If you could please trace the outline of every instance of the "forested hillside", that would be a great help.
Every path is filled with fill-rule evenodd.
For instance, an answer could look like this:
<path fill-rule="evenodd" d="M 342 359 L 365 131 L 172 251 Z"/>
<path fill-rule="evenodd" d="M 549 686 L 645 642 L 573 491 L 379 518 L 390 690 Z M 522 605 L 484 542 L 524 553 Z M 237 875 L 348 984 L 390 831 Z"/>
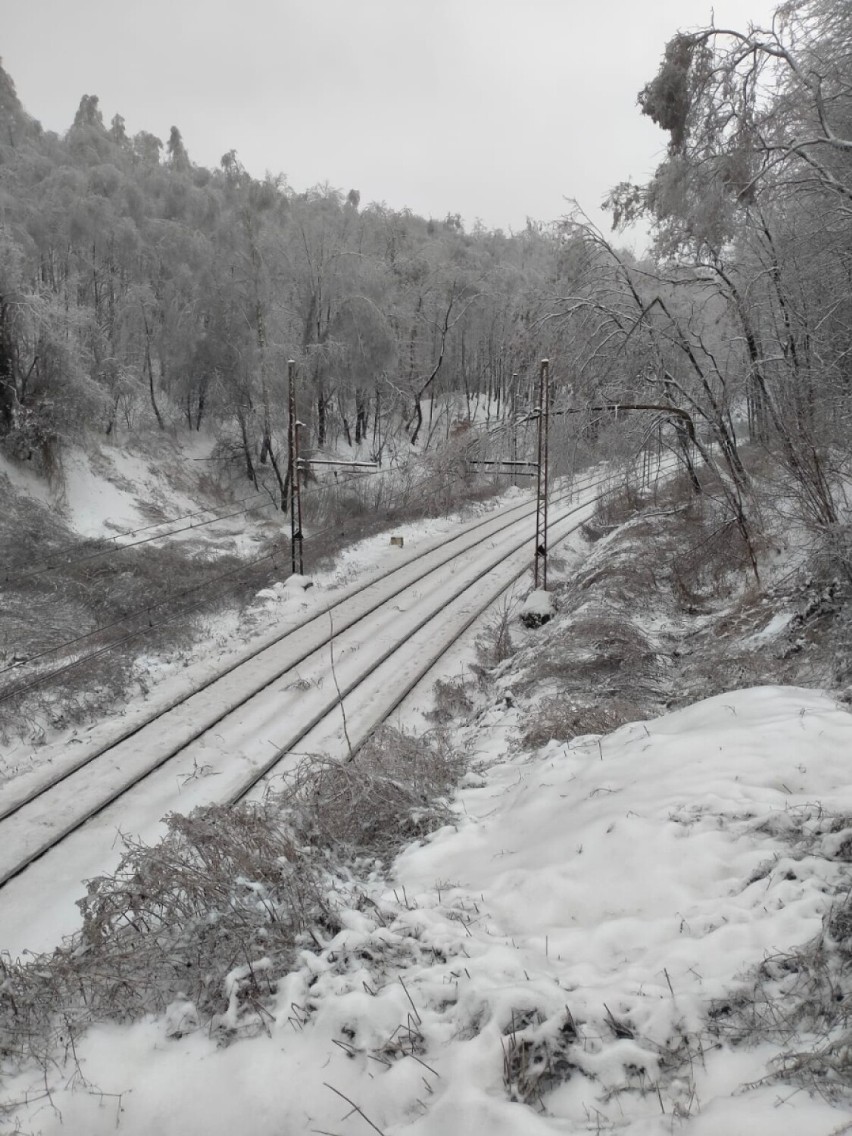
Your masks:
<path fill-rule="evenodd" d="M 779 6 L 771 30 L 709 28 L 671 38 L 658 73 L 639 94 L 640 109 L 669 134 L 668 153 L 649 184 L 616 186 L 608 203 L 617 226 L 640 218 L 650 224 L 654 240 L 648 263 L 633 266 L 585 226 L 575 230 L 591 249 L 582 290 L 559 305 L 574 327 L 584 374 L 601 390 L 624 401 L 665 403 L 677 408 L 674 422 L 696 493 L 702 484 L 687 455 L 691 450 L 719 471 L 729 519 L 737 526 L 756 573 L 753 533 L 766 509 L 780 504 L 782 516 L 802 521 L 850 572 L 845 483 L 850 453 L 850 353 L 852 342 L 852 9 L 844 0 L 813 0 Z M 762 493 L 753 492 L 759 466 Z"/>
<path fill-rule="evenodd" d="M 362 206 L 357 192 L 322 186 L 296 193 L 280 175 L 253 180 L 230 150 L 215 171 L 194 165 L 175 126 L 166 144 L 146 131 L 129 138 L 118 113 L 106 126 L 96 95 L 85 95 L 64 138 L 44 131 L 21 107 L 10 77 L 0 79 L 0 193 L 0 439 L 7 454 L 49 462 L 57 445 L 88 430 L 106 434 L 172 425 L 219 430 L 226 451 L 254 482 L 258 466 L 270 459 L 276 476 L 285 466 L 286 360 L 295 359 L 306 405 L 299 411 L 310 432 L 302 445 L 366 444 L 379 460 L 390 435 L 406 427 L 412 444 L 426 446 L 430 423 L 423 424 L 422 401 L 454 391 L 487 397 L 496 411 L 516 397 L 516 388 L 548 344 L 550 331 L 539 323 L 545 302 L 558 290 L 565 240 L 557 227 L 530 226 L 517 236 L 483 230 L 466 234 L 457 215 L 433 221 L 375 204 Z"/>
<path fill-rule="evenodd" d="M 806 548 L 824 580 L 852 576 L 846 487 L 850 454 L 852 300 L 852 12 L 843 0 L 811 0 L 779 8 L 771 29 L 724 30 L 712 26 L 671 38 L 657 73 L 639 94 L 639 108 L 668 134 L 667 153 L 649 183 L 617 185 L 608 200 L 615 236 L 604 235 L 580 212 L 515 233 L 465 228 L 458 214 L 429 220 L 328 186 L 296 191 L 281 174 L 256 180 L 229 150 L 214 171 L 193 163 L 177 126 L 165 142 L 144 131 L 129 137 L 119 113 L 106 124 L 96 95 L 85 94 L 64 137 L 43 130 L 20 103 L 11 77 L 0 72 L 0 453 L 61 482 L 63 448 L 104 438 L 130 449 L 142 435 L 207 433 L 216 440 L 209 469 L 287 509 L 287 361 L 296 360 L 302 452 L 385 462 L 433 451 L 474 424 L 501 423 L 489 456 L 534 458 L 538 360 L 551 357 L 552 469 L 568 473 L 588 458 L 634 456 L 644 448 L 676 455 L 711 536 L 730 541 L 732 565 L 759 583 L 763 553 L 781 529 Z M 650 235 L 651 247 L 641 259 L 619 248 L 627 225 Z M 307 524 L 328 524 L 309 501 Z M 471 473 L 460 464 L 453 485 Z"/>
<path fill-rule="evenodd" d="M 756 511 L 744 443 L 754 443 L 793 512 L 837 546 L 849 443 L 852 259 L 852 14 L 843 0 L 814 0 L 780 7 L 772 31 L 706 29 L 672 38 L 658 73 L 639 95 L 640 107 L 669 135 L 668 153 L 648 185 L 618 185 L 608 202 L 616 228 L 637 220 L 652 232 L 652 253 L 638 262 L 578 215 L 513 234 L 464 228 L 458 216 L 427 220 L 327 186 L 297 192 L 279 175 L 256 181 L 229 150 L 214 171 L 194 165 L 176 126 L 165 143 L 145 131 L 129 138 L 119 113 L 106 125 L 96 95 L 84 95 L 65 137 L 46 132 L 25 112 L 6 73 L 0 79 L 0 444 L 8 455 L 52 466 L 62 441 L 93 433 L 210 425 L 221 439 L 220 457 L 255 483 L 261 465 L 273 486 L 286 469 L 286 359 L 295 358 L 304 396 L 305 446 L 358 445 L 380 460 L 389 440 L 427 447 L 442 406 L 441 436 L 479 398 L 492 414 L 513 414 L 525 403 L 538 358 L 553 358 L 554 406 L 577 416 L 593 440 L 618 407 L 634 407 L 606 437 L 671 443 L 701 493 L 700 463 L 718 471 L 728 519 L 737 528 L 754 571 Z"/>

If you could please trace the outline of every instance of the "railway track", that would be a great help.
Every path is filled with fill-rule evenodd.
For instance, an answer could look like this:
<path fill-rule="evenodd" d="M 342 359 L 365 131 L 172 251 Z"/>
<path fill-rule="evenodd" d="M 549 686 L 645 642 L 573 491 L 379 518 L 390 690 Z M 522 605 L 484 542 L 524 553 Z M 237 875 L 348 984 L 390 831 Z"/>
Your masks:
<path fill-rule="evenodd" d="M 463 551 L 469 551 L 533 513 L 533 506 L 527 501 L 469 525 L 449 540 L 423 550 L 404 562 L 343 592 L 322 611 L 308 616 L 283 628 L 280 633 L 256 646 L 189 692 L 180 695 L 73 761 L 65 763 L 19 792 L 13 786 L 5 790 L 0 801 L 0 823 L 12 816 L 28 803 L 119 746 L 175 712 L 179 713 L 191 704 L 196 708 L 199 697 L 245 666 L 265 657 L 282 643 L 299 634 L 318 630 L 317 646 L 325 645 L 329 638 L 327 627 L 330 617 L 338 634 L 435 570 L 451 562 Z M 199 722 L 197 712 L 193 709 L 195 728 L 183 735 L 173 748 L 176 753 L 214 726 L 225 716 L 263 687 L 251 687 L 252 673 L 249 692 L 218 705 Z M 555 499 L 557 505 L 578 492 L 583 492 L 606 483 L 606 477 L 573 486 L 572 492 Z M 360 596 L 367 600 L 362 610 L 350 608 Z M 393 580 L 395 585 L 384 595 L 381 586 Z M 296 665 L 302 660 L 296 656 L 290 665 Z M 0 887 L 6 880 L 0 874 Z M 305 648 L 302 658 L 311 652 Z"/>
<path fill-rule="evenodd" d="M 500 562 L 471 581 L 462 580 L 445 600 L 442 611 L 427 610 L 414 625 L 405 628 L 405 647 L 417 654 L 417 663 L 403 683 L 391 682 L 390 667 L 398 669 L 399 643 L 392 640 L 372 661 L 370 668 L 334 690 L 334 699 L 327 711 L 320 712 L 282 745 L 229 796 L 228 803 L 234 804 L 257 795 L 255 791 L 269 784 L 296 746 L 305 746 L 304 752 L 326 752 L 332 739 L 327 730 L 312 743 L 305 745 L 322 722 L 338 713 L 332 728 L 339 736 L 345 712 L 350 743 L 354 753 L 380 724 L 390 717 L 441 658 L 500 597 L 529 570 L 528 538 Z M 594 508 L 596 499 L 567 509 L 549 528 L 551 549 L 578 529 Z M 349 756 L 338 744 L 339 756 Z M 447 626 L 435 625 L 438 619 Z"/>
<path fill-rule="evenodd" d="M 22 914 L 26 893 L 64 878 L 66 885 L 105 870 L 104 860 L 116 860 L 114 833 L 128 823 L 145 838 L 155 837 L 161 815 L 177 807 L 181 812 L 212 801 L 236 802 L 259 792 L 293 759 L 293 750 L 315 751 L 341 739 L 341 712 L 348 713 L 350 741 L 355 747 L 408 696 L 441 655 L 528 567 L 530 505 L 522 504 L 474 524 L 444 544 L 424 551 L 382 576 L 355 587 L 322 612 L 307 618 L 194 692 L 15 797 L 10 795 L 0 813 L 0 946 L 8 940 L 4 924 Z M 551 547 L 579 526 L 605 490 L 606 478 L 583 486 L 584 502 L 571 505 L 567 494 L 552 501 Z M 42 882 L 27 884 L 37 866 Z M 6 895 L 17 890 L 18 895 L 7 908 Z M 334 683 L 326 681 L 334 660 Z"/>

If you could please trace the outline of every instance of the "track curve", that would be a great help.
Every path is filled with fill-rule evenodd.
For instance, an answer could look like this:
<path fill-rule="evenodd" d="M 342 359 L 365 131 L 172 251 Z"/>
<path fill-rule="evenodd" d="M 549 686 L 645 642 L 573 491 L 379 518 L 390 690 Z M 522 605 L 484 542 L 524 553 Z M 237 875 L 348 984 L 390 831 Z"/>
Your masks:
<path fill-rule="evenodd" d="M 460 576 L 450 600 L 444 592 L 439 603 L 444 606 L 478 586 L 482 576 L 529 545 L 528 533 L 518 533 L 519 523 L 528 518 L 533 508 L 525 503 L 469 526 L 446 543 L 426 550 L 379 577 L 353 588 L 322 612 L 306 618 L 229 668 L 186 698 L 180 699 L 149 720 L 124 732 L 113 745 L 101 747 L 5 805 L 0 818 L 0 887 L 10 882 L 63 841 L 198 742 L 203 750 L 206 735 L 240 713 L 287 675 L 294 675 L 310 659 L 327 670 L 329 641 L 337 642 L 407 593 L 440 578 L 447 568 Z M 340 702 L 326 692 L 295 733 L 266 760 L 251 762 L 251 770 L 218 799 L 240 800 Z M 568 494 L 554 500 L 556 526 L 597 499 L 605 478 L 584 487 L 590 497 L 582 506 L 568 507 Z M 391 658 L 396 648 L 392 644 L 359 676 L 347 681 L 340 695 L 345 699 L 378 667 Z M 458 567 L 490 541 L 494 544 L 493 563 L 483 572 Z M 421 614 L 406 634 L 417 635 L 435 614 Z"/>

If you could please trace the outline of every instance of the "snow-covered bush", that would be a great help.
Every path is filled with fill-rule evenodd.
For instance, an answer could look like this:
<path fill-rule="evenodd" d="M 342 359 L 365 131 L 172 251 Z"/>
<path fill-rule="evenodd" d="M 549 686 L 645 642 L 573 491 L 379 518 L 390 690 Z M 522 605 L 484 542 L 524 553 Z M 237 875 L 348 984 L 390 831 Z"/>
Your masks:
<path fill-rule="evenodd" d="M 821 931 L 811 940 L 793 948 L 768 955 L 727 998 L 715 1000 L 708 1013 L 712 1035 L 737 1047 L 774 1043 L 779 1049 L 769 1065 L 765 1082 L 791 1083 L 826 1099 L 847 1101 L 852 1077 L 852 970 L 852 897 L 846 879 L 824 917 Z M 796 847 L 796 857 L 811 856 L 847 863 L 852 859 L 852 822 L 848 816 L 834 816 L 815 805 L 785 813 L 783 834 Z"/>
<path fill-rule="evenodd" d="M 167 836 L 153 847 L 130 842 L 116 873 L 91 880 L 82 901 L 83 929 L 54 952 L 25 965 L 0 960 L 0 1054 L 15 1058 L 48 1053 L 59 1040 L 73 1038 L 93 1022 L 131 1020 L 153 1013 L 176 1019 L 175 1032 L 202 1021 L 226 1040 L 238 1032 L 255 1031 L 264 1020 L 266 1002 L 301 950 L 317 948 L 339 929 L 337 907 L 345 859 L 391 857 L 404 844 L 453 819 L 445 796 L 457 779 L 461 764 L 445 747 L 386 728 L 373 736 L 349 763 L 340 764 L 320 757 L 305 758 L 289 776 L 283 789 L 256 805 L 213 806 L 167 817 Z"/>
<path fill-rule="evenodd" d="M 478 662 L 472 669 L 482 680 L 484 673 L 498 666 L 513 655 L 516 649 L 512 637 L 512 623 L 516 613 L 517 601 L 510 596 L 496 605 L 477 637 L 475 643 Z"/>
<path fill-rule="evenodd" d="M 438 723 L 447 723 L 455 719 L 459 719 L 469 714 L 473 707 L 473 702 L 467 690 L 464 678 L 438 679 L 433 686 L 432 691 L 434 707 L 426 716 L 431 720 Z"/>
<path fill-rule="evenodd" d="M 332 849 L 344 855 L 383 857 L 396 851 L 403 843 L 418 838 L 452 819 L 446 797 L 456 782 L 461 768 L 460 759 L 438 740 L 415 737 L 386 726 L 374 733 L 350 761 L 341 763 L 320 755 L 304 758 L 287 777 L 283 789 L 269 799 L 288 815 L 298 840 L 319 850 Z"/>
<path fill-rule="evenodd" d="M 36 1050 L 56 1036 L 71 1036 L 95 1020 L 130 1020 L 151 1013 L 164 1013 L 176 999 L 192 1004 L 195 1012 L 215 1024 L 219 1014 L 234 1022 L 234 993 L 254 1018 L 260 1001 L 271 989 L 269 973 L 279 976 L 288 969 L 298 945 L 309 942 L 313 929 L 336 930 L 335 915 L 326 898 L 324 864 L 301 854 L 280 812 L 269 804 L 258 808 L 213 806 L 186 816 L 170 814 L 166 838 L 153 847 L 130 843 L 114 875 L 94 878 L 80 903 L 83 929 L 52 954 L 25 966 L 6 964 L 0 991 L 0 1050 L 11 1055 Z M 235 986 L 234 968 L 248 967 Z"/>
<path fill-rule="evenodd" d="M 608 733 L 629 722 L 639 720 L 645 716 L 645 708 L 641 705 L 617 696 L 609 697 L 591 704 L 586 700 L 573 698 L 566 694 L 549 697 L 537 702 L 527 718 L 527 724 L 519 742 L 524 749 L 535 749 L 543 746 L 552 740 L 567 741 L 579 736 Z"/>

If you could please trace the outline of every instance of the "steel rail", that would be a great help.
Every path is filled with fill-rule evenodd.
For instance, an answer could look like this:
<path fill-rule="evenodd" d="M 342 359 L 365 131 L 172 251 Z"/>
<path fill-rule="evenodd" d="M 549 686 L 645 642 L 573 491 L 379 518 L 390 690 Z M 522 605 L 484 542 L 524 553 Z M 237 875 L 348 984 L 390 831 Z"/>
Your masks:
<path fill-rule="evenodd" d="M 0 888 L 22 873 L 26 868 L 175 757 L 194 741 L 263 692 L 310 656 L 325 648 L 331 640 L 366 619 L 402 593 L 464 554 L 516 525 L 524 517 L 523 508 L 532 514 L 532 507 L 525 503 L 522 507 L 510 511 L 521 512 L 520 516 L 500 524 L 471 543 L 441 559 L 371 605 L 368 609 L 340 623 L 331 635 L 324 631 L 320 641 L 303 650 L 282 668 L 276 664 L 275 673 L 235 702 L 226 707 L 171 747 L 154 762 L 130 776 L 112 792 L 73 818 L 65 825 L 48 836 L 22 859 L 3 872 L 0 878 Z M 87 755 L 66 770 L 58 771 L 56 775 L 33 789 L 8 807 L 0 820 L 6 820 L 41 798 L 74 774 L 115 749 L 123 742 L 159 720 L 241 666 L 279 644 L 293 632 L 328 619 L 330 608 L 306 619 L 280 636 L 229 667 L 199 688 L 141 724 L 127 731 L 119 738 Z M 433 547 L 387 573 L 355 589 L 348 595 L 339 599 L 333 606 L 338 607 L 375 584 L 381 584 L 395 574 L 413 566 L 439 550 Z M 506 557 L 517 554 L 529 540 L 525 537 L 510 550 L 503 551 L 495 564 L 491 564 L 476 580 L 491 571 Z M 476 531 L 493 523 L 494 517 L 470 527 L 446 543 L 454 543 Z M 337 696 L 307 729 L 311 729 L 338 705 Z M 586 507 L 592 502 L 574 506 L 566 516 Z M 477 580 L 462 586 L 459 593 L 476 586 Z M 586 488 L 596 488 L 610 479 L 606 478 Z M 276 753 L 271 764 L 280 759 Z M 505 521 L 505 512 L 497 520 Z M 565 494 L 561 499 L 570 498 L 571 494 Z M 298 742 L 293 740 L 288 748 Z"/>
<path fill-rule="evenodd" d="M 225 800 L 226 804 L 233 805 L 246 798 L 258 784 L 274 774 L 275 767 L 327 717 L 340 707 L 341 703 L 373 676 L 375 672 L 400 650 L 401 643 L 394 643 L 372 662 L 369 668 L 334 695 L 322 709 L 283 746 L 279 747 L 270 759 L 235 791 L 231 792 Z M 365 731 L 352 748 L 354 755 L 367 739 L 399 706 L 437 663 L 445 652 L 456 643 L 485 612 L 530 569 L 526 563 L 513 574 L 508 583 L 503 580 L 483 599 L 478 595 L 475 610 L 454 631 L 450 638 L 441 640 L 439 647 L 428 656 L 425 665 L 421 665 L 415 675 L 394 698 L 393 702 L 383 711 L 381 719 Z M 499 567 L 501 563 L 523 550 L 527 540 L 491 565 L 475 579 L 460 586 L 451 595 L 441 598 L 441 610 L 470 592 L 481 587 L 483 578 Z M 553 523 L 554 529 L 579 512 L 591 509 L 602 495 L 575 506 Z M 440 613 L 432 610 L 407 632 L 406 642 L 425 628 Z M 576 531 L 585 521 L 580 519 L 555 538 L 552 544 L 558 544 Z"/>
<path fill-rule="evenodd" d="M 473 523 L 441 545 L 434 545 L 391 569 L 355 586 L 336 599 L 322 612 L 310 615 L 290 626 L 280 634 L 247 652 L 189 692 L 179 695 L 141 721 L 127 728 L 100 746 L 81 756 L 79 760 L 59 770 L 20 797 L 0 807 L 0 822 L 13 815 L 23 806 L 76 773 L 102 756 L 180 707 L 244 665 L 277 646 L 290 636 L 328 617 L 329 610 L 333 613 L 341 606 L 367 590 L 412 567 L 441 548 L 445 548 L 498 521 L 502 521 L 511 514 L 533 509 L 531 503 L 523 502 L 498 514 Z M 185 739 L 182 748 L 210 729 L 242 703 L 238 703 L 224 711 L 219 717 L 208 722 L 195 733 Z M 495 528 L 489 537 L 516 523 L 519 516 Z M 434 567 L 439 567 L 453 559 L 458 553 L 452 553 Z M 408 583 L 416 583 L 423 576 L 418 576 Z M 339 631 L 345 630 L 349 625 L 340 625 Z M 434 568 L 428 568 L 422 574 L 427 575 Z M 394 598 L 397 591 L 386 598 Z M 573 487 L 588 488 L 592 486 Z"/>

